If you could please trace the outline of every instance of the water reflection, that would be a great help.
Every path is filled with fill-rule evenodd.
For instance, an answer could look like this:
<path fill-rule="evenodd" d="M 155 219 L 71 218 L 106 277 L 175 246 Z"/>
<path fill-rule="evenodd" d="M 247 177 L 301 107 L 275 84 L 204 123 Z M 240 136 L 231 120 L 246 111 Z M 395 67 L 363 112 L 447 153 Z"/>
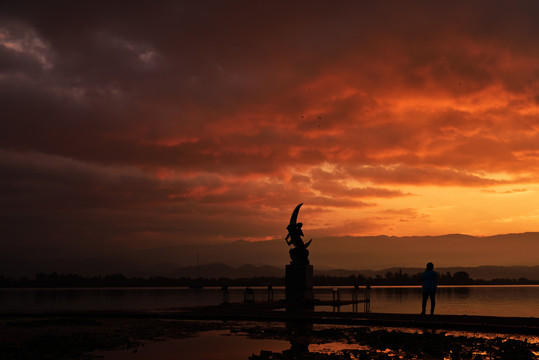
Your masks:
<path fill-rule="evenodd" d="M 250 355 L 259 352 L 261 348 L 264 348 L 266 353 L 278 353 L 286 349 L 287 343 L 281 340 L 265 339 L 253 339 L 239 335 L 233 335 L 227 330 L 213 330 L 203 332 L 194 337 L 165 341 L 151 342 L 147 342 L 142 346 L 135 349 L 98 352 L 94 352 L 94 357 L 106 360 L 176 360 L 180 359 L 199 360 L 237 360 L 248 359 Z"/>
<path fill-rule="evenodd" d="M 83 319 L 47 319 L 31 320 L 25 319 L 5 325 L 4 334 L 16 333 L 14 339 L 26 346 L 3 348 L 2 359 L 57 358 L 102 358 L 106 360 L 176 360 L 180 359 L 201 360 L 247 360 L 352 359 L 475 359 L 477 354 L 482 354 L 481 359 L 536 359 L 539 354 L 539 339 L 535 336 L 511 336 L 495 334 L 488 335 L 462 332 L 426 331 L 414 329 L 326 325 L 319 325 L 304 321 L 284 323 L 228 322 L 208 321 L 204 322 L 137 319 L 103 319 L 93 322 Z M 113 351 L 96 351 L 86 357 L 72 355 L 91 350 L 87 346 L 93 349 L 109 349 Z"/>
<path fill-rule="evenodd" d="M 303 354 L 309 352 L 309 346 L 312 340 L 313 324 L 312 322 L 286 322 L 286 328 L 287 332 L 290 343 L 290 349 L 289 351 L 293 354 Z"/>
<path fill-rule="evenodd" d="M 0 312 L 28 311 L 87 310 L 143 310 L 166 309 L 193 306 L 216 305 L 223 302 L 223 290 L 219 288 L 192 289 L 186 288 L 86 288 L 82 289 L 0 289 Z M 472 286 L 468 287 L 451 287 L 439 286 L 436 309 L 438 314 L 539 317 L 537 302 L 539 295 L 539 286 L 511 286 L 489 287 Z M 396 313 L 419 313 L 421 309 L 421 287 L 373 287 L 370 293 L 370 308 L 371 312 Z M 243 303 L 245 287 L 230 287 L 228 291 L 227 301 L 231 303 Z M 319 287 L 314 289 L 316 299 L 331 301 L 334 295 L 331 287 Z M 268 297 L 267 287 L 253 288 L 255 302 L 266 301 Z M 340 299 L 349 300 L 354 298 L 353 287 L 340 287 Z M 285 296 L 284 287 L 274 287 L 271 294 L 273 301 L 283 300 Z M 359 308 L 355 308 L 351 305 L 343 305 L 339 310 L 345 312 L 362 310 L 361 303 Z M 317 307 L 317 310 L 332 311 L 331 306 Z"/>
<path fill-rule="evenodd" d="M 250 356 L 248 360 L 290 360 L 313 359 L 323 360 L 350 359 L 369 359 L 373 360 L 402 359 L 418 360 L 427 358 L 432 359 L 511 359 L 534 360 L 539 354 L 539 345 L 536 337 L 528 337 L 520 339 L 504 335 L 495 335 L 488 337 L 471 333 L 455 333 L 450 334 L 444 331 L 434 330 L 419 331 L 414 329 L 398 329 L 328 326 L 322 329 L 308 330 L 307 335 L 301 338 L 303 342 L 298 346 L 291 338 L 291 348 L 280 352 L 275 352 L 264 350 Z M 313 344 L 308 345 L 305 340 Z"/>
<path fill-rule="evenodd" d="M 447 298 L 448 299 L 452 299 L 453 297 L 458 298 L 469 298 L 471 293 L 471 288 L 469 287 L 440 287 L 438 291 L 439 294 Z"/>
<path fill-rule="evenodd" d="M 281 352 L 282 358 L 285 359 L 308 359 L 310 354 L 309 347 L 313 341 L 313 321 L 286 321 L 285 333 L 282 336 L 290 342 L 290 348 Z M 260 352 L 249 357 L 249 360 L 256 360 L 275 359 L 276 354 L 266 350 L 261 350 Z"/>

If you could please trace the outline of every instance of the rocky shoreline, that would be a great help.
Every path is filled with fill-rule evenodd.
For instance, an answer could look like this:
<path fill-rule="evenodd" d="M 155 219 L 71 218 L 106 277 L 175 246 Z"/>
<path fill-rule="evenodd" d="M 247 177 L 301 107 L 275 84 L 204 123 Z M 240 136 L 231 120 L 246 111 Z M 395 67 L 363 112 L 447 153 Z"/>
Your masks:
<path fill-rule="evenodd" d="M 290 341 L 290 349 L 277 354 L 260 348 L 260 353 L 251 355 L 250 360 L 289 359 L 509 359 L 537 359 L 539 355 L 539 340 L 538 336 L 504 334 L 458 333 L 442 330 L 411 328 L 395 328 L 349 325 L 326 325 L 301 322 L 264 322 L 187 320 L 133 317 L 112 318 L 106 317 L 45 316 L 10 316 L 0 318 L 0 353 L 3 359 L 10 360 L 53 359 L 57 360 L 92 359 L 97 357 L 96 352 L 125 349 L 135 351 L 145 343 L 198 336 L 202 332 L 210 330 L 227 330 L 234 336 L 245 336 L 257 339 L 273 339 Z M 338 343 L 343 344 L 338 351 L 309 351 L 309 346 L 329 344 Z"/>

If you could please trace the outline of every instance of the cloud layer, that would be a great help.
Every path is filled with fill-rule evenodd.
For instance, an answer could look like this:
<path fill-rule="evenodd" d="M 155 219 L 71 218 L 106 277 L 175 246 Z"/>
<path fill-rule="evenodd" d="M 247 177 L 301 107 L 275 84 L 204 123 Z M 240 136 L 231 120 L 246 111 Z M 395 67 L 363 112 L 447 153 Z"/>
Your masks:
<path fill-rule="evenodd" d="M 440 3 L 422 2 L 275 2 L 161 1 L 151 5 L 145 2 L 24 3 L 5 1 L 0 6 L 0 102 L 2 130 L 0 134 L 1 220 L 11 240 L 23 244 L 84 242 L 145 247 L 198 241 L 257 240 L 282 236 L 291 209 L 302 201 L 314 235 L 418 234 L 458 232 L 482 234 L 536 230 L 537 210 L 527 204 L 537 198 L 539 163 L 539 5 L 533 1 L 507 2 L 487 1 Z"/>

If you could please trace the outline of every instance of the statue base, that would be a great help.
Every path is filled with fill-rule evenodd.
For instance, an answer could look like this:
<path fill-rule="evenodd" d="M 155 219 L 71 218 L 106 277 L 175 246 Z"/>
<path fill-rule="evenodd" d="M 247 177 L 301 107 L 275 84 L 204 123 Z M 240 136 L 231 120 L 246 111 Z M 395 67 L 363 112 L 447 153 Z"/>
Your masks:
<path fill-rule="evenodd" d="M 292 263 L 290 265 L 286 265 L 286 278 L 285 282 L 286 288 L 286 298 L 287 310 L 305 310 L 314 309 L 313 277 L 313 267 L 312 265 Z"/>

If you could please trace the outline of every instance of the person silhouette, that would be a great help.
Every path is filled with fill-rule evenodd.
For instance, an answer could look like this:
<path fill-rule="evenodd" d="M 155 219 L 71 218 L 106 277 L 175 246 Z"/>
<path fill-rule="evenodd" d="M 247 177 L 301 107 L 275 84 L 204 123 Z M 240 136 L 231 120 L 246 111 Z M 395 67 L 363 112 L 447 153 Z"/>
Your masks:
<path fill-rule="evenodd" d="M 426 267 L 425 271 L 421 274 L 423 296 L 422 297 L 422 310 L 421 314 L 424 315 L 426 311 L 426 306 L 428 298 L 430 297 L 431 307 L 430 315 L 434 315 L 435 303 L 435 298 L 437 286 L 438 273 L 433 270 L 434 266 L 432 262 L 429 262 Z"/>

